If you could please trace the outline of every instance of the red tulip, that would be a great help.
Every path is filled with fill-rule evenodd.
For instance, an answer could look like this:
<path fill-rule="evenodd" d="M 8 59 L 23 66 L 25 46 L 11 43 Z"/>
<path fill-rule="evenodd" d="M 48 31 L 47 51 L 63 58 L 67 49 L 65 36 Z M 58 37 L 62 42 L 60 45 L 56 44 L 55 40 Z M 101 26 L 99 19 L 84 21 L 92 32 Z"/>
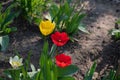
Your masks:
<path fill-rule="evenodd" d="M 71 57 L 64 54 L 60 54 L 56 56 L 55 55 L 56 61 L 56 65 L 62 68 L 69 66 L 71 63 Z"/>
<path fill-rule="evenodd" d="M 66 32 L 61 32 L 63 33 L 57 32 L 55 32 L 55 33 L 51 35 L 51 36 L 53 43 L 57 45 L 58 46 L 62 46 L 66 44 L 68 42 L 69 38 Z"/>

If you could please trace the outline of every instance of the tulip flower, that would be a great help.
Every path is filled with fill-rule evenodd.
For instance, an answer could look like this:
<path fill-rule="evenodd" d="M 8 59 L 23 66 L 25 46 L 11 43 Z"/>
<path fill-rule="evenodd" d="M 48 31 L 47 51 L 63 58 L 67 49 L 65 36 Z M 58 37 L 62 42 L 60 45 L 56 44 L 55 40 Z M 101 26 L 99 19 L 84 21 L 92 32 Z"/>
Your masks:
<path fill-rule="evenodd" d="M 23 65 L 22 60 L 23 62 L 23 59 L 18 57 L 19 56 L 16 56 L 12 58 L 11 56 L 9 62 L 13 68 L 17 68 Z"/>
<path fill-rule="evenodd" d="M 56 65 L 62 68 L 69 66 L 71 63 L 71 57 L 64 54 L 60 54 L 55 56 L 56 60 Z"/>
<path fill-rule="evenodd" d="M 55 24 L 48 20 L 46 21 L 41 21 L 40 25 L 39 26 L 41 33 L 45 36 L 46 36 L 52 33 L 55 27 Z"/>
<path fill-rule="evenodd" d="M 57 45 L 58 46 L 62 46 L 66 44 L 68 42 L 69 38 L 66 32 L 61 32 L 63 33 L 57 32 L 55 32 L 55 33 L 51 35 L 51 36 L 53 43 Z"/>

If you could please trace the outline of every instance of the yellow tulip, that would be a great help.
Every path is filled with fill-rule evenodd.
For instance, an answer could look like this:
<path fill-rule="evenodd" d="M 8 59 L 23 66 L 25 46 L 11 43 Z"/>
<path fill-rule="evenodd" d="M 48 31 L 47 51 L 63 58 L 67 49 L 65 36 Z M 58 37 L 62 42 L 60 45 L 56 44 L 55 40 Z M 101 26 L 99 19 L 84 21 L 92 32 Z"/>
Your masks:
<path fill-rule="evenodd" d="M 46 36 L 52 33 L 55 27 L 55 24 L 48 20 L 46 21 L 41 21 L 40 25 L 39 26 L 41 33 L 45 36 Z"/>

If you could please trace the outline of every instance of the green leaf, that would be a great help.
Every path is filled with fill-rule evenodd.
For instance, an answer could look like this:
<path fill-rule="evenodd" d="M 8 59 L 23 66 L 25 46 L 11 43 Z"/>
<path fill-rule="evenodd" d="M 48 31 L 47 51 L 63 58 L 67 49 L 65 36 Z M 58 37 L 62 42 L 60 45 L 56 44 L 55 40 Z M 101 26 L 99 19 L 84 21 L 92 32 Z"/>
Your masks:
<path fill-rule="evenodd" d="M 9 78 L 11 78 L 11 75 L 8 69 L 6 69 L 5 71 L 4 69 L 4 74 Z"/>
<path fill-rule="evenodd" d="M 39 63 L 40 61 L 40 66 L 43 67 L 44 67 L 44 64 L 47 63 L 47 59 L 48 51 L 48 42 L 45 42 L 43 48 L 43 50 L 41 54 L 40 60 Z"/>
<path fill-rule="evenodd" d="M 67 77 L 58 77 L 58 80 L 74 80 L 76 79 L 70 76 Z"/>
<path fill-rule="evenodd" d="M 32 52 L 30 51 L 29 51 L 28 55 L 25 61 L 25 69 L 28 70 L 29 70 L 30 60 Z"/>
<path fill-rule="evenodd" d="M 55 52 L 57 47 L 55 44 L 53 44 L 49 55 L 51 56 L 49 57 L 54 57 L 55 56 Z"/>
<path fill-rule="evenodd" d="M 1 36 L 0 39 L 1 50 L 0 51 L 5 51 L 7 48 L 9 44 L 9 36 L 7 35 L 5 36 Z"/>
<path fill-rule="evenodd" d="M 0 80 L 5 80 L 2 78 L 0 78 Z"/>
<path fill-rule="evenodd" d="M 16 27 L 12 27 L 10 28 L 5 28 L 4 33 L 5 34 L 9 34 L 9 33 L 17 31 L 17 28 Z"/>
<path fill-rule="evenodd" d="M 42 19 L 40 18 L 34 18 L 34 21 L 37 26 L 39 26 L 40 23 Z"/>
<path fill-rule="evenodd" d="M 69 36 L 70 40 L 70 41 L 74 42 L 74 38 L 71 36 Z"/>
<path fill-rule="evenodd" d="M 109 74 L 104 76 L 102 79 L 103 80 L 120 80 L 115 77 L 116 73 L 116 71 L 114 70 L 110 70 Z"/>
<path fill-rule="evenodd" d="M 42 78 L 41 75 L 41 71 L 38 71 L 32 78 L 32 80 L 44 80 L 40 78 Z"/>
<path fill-rule="evenodd" d="M 89 34 L 89 33 L 86 29 L 86 27 L 82 24 L 80 24 L 78 28 L 79 30 L 85 33 Z"/>
<path fill-rule="evenodd" d="M 115 75 L 117 73 L 113 70 L 111 70 L 108 77 L 110 80 L 114 80 L 115 79 Z"/>
<path fill-rule="evenodd" d="M 43 53 L 46 57 L 48 53 L 48 47 L 49 45 L 47 41 L 45 41 L 43 48 Z"/>
<path fill-rule="evenodd" d="M 109 31 L 109 34 L 113 35 L 112 36 L 115 40 L 119 40 L 120 38 L 120 29 L 113 29 Z"/>
<path fill-rule="evenodd" d="M 20 76 L 20 71 L 22 70 L 18 69 L 7 69 L 9 70 L 5 70 L 4 73 L 10 78 L 12 79 L 10 80 L 19 80 Z"/>
<path fill-rule="evenodd" d="M 57 67 L 53 62 L 53 65 L 51 73 L 51 80 L 57 80 L 57 79 L 58 75 L 57 77 L 58 73 L 57 75 L 58 71 L 57 73 Z"/>
<path fill-rule="evenodd" d="M 55 4 L 54 4 L 51 6 L 49 11 L 52 18 L 53 19 L 56 17 L 57 17 L 58 11 L 59 9 L 57 5 Z M 52 21 L 53 21 L 54 20 L 52 20 Z"/>
<path fill-rule="evenodd" d="M 80 69 L 78 67 L 74 65 L 70 65 L 70 66 L 63 68 L 58 67 L 58 76 L 61 77 L 74 74 L 74 73 L 78 71 Z"/>
<path fill-rule="evenodd" d="M 95 61 L 91 68 L 86 75 L 84 79 L 85 80 L 92 80 L 92 77 L 95 71 L 97 65 Z"/>
<path fill-rule="evenodd" d="M 120 24 L 120 19 L 115 23 Z"/>
<path fill-rule="evenodd" d="M 11 23 L 15 17 L 17 17 L 19 15 L 19 11 L 18 13 L 14 12 L 10 13 L 8 14 L 10 15 L 7 15 L 3 23 L 2 22 L 2 26 L 6 25 L 7 23 L 7 25 Z"/>
<path fill-rule="evenodd" d="M 44 77 L 48 80 L 50 79 L 51 80 L 51 73 L 52 69 L 51 68 L 51 64 L 49 63 L 53 62 L 51 60 L 47 60 L 47 63 L 45 63 L 46 65 L 45 64 L 44 69 L 43 73 L 45 73 L 42 75 L 46 75 Z"/>
<path fill-rule="evenodd" d="M 25 67 L 23 66 L 21 66 L 22 72 L 21 71 L 22 77 L 22 79 L 25 80 L 29 80 L 30 77 Z"/>
<path fill-rule="evenodd" d="M 85 17 L 85 14 L 79 14 L 78 12 L 74 14 L 69 21 L 70 22 L 66 21 L 66 30 L 68 34 L 72 36 L 74 34 L 78 31 L 79 28 L 78 28 L 81 20 Z"/>
<path fill-rule="evenodd" d="M 45 41 L 43 48 L 43 50 L 41 54 L 40 61 L 39 60 L 41 69 L 41 75 L 40 76 L 45 80 L 49 80 L 47 79 L 51 77 L 50 76 L 48 78 L 48 75 L 50 75 L 50 69 L 49 61 L 48 56 L 48 42 Z"/>

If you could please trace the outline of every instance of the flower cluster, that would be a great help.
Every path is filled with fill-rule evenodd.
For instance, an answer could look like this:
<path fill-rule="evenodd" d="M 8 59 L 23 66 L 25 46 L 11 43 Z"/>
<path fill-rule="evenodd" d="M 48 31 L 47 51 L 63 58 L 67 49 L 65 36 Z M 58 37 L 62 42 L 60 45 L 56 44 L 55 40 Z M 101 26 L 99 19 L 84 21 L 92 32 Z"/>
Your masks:
<path fill-rule="evenodd" d="M 0 28 L 5 30 L 1 30 L 3 36 L 11 32 L 16 31 L 16 29 L 12 27 L 13 28 L 9 28 L 5 27 L 8 26 L 8 22 L 12 22 L 14 17 L 22 16 L 22 19 L 24 19 L 28 21 L 28 22 L 32 24 L 32 23 L 38 26 L 39 26 L 40 33 L 42 34 L 42 37 L 44 37 L 44 43 L 43 50 L 40 56 L 39 64 L 40 68 L 39 70 L 35 69 L 34 65 L 31 65 L 30 61 L 30 56 L 26 59 L 24 61 L 26 63 L 21 63 L 23 62 L 23 59 L 18 57 L 19 56 L 11 57 L 10 56 L 9 62 L 12 67 L 12 69 L 5 71 L 10 80 L 75 80 L 71 75 L 75 73 L 78 69 L 79 68 L 73 65 L 72 64 L 71 56 L 69 56 L 64 53 L 59 54 L 56 52 L 56 48 L 59 47 L 61 47 L 68 43 L 69 39 L 73 40 L 72 37 L 80 28 L 79 27 L 81 19 L 86 15 L 80 13 L 80 11 L 76 11 L 74 14 L 74 10 L 77 8 L 77 4 L 75 3 L 73 8 L 71 5 L 70 5 L 72 1 L 70 0 L 64 1 L 64 4 L 60 4 L 59 7 L 55 4 L 50 4 L 49 2 L 54 3 L 50 0 L 41 0 L 43 1 L 35 0 L 15 0 L 13 3 L 13 4 L 10 10 L 5 12 L 6 14 L 5 20 L 1 18 L 3 18 L 5 16 L 0 17 L 1 20 L 3 20 L 2 28 Z M 46 17 L 46 20 L 43 20 L 41 21 L 41 16 L 44 11 L 44 9 L 46 13 L 46 8 L 48 5 L 47 13 L 49 13 L 50 14 L 49 19 L 51 16 L 51 19 L 49 21 Z M 48 44 L 47 38 L 50 38 L 53 43 L 51 50 L 49 51 L 48 46 L 49 48 L 49 42 Z M 14 9 L 16 15 L 10 15 L 7 13 L 11 12 L 12 9 Z M 6 46 L 2 46 L 3 44 L 1 45 L 1 52 L 3 47 L 4 49 L 5 47 Z M 0 4 L 0 9 L 2 9 L 2 7 Z M 12 18 L 8 20 L 7 21 L 8 18 Z M 1 43 L 3 43 L 3 42 L 1 39 Z M 31 71 L 29 68 L 31 66 Z M 59 2 L 61 3 L 62 1 L 62 0 Z M 40 20 L 41 22 L 39 23 Z M 50 13 L 49 11 L 50 9 Z"/>
<path fill-rule="evenodd" d="M 45 42 L 45 43 L 43 47 L 43 52 L 41 53 L 40 60 L 40 70 L 38 69 L 37 71 L 34 66 L 35 65 L 31 65 L 32 72 L 28 72 L 26 67 L 28 67 L 22 63 L 23 59 L 18 57 L 18 56 L 13 57 L 13 59 L 11 56 L 9 62 L 13 68 L 14 69 L 10 70 L 11 78 L 11 80 L 18 80 L 20 78 L 21 78 L 20 80 L 30 80 L 30 78 L 35 78 L 32 80 L 61 80 L 60 78 L 62 78 L 62 80 L 67 80 L 69 79 L 66 79 L 67 77 L 71 79 L 68 80 L 75 80 L 74 79 L 73 77 L 70 77 L 70 75 L 75 73 L 78 69 L 76 66 L 72 65 L 72 61 L 70 56 L 69 56 L 64 53 L 58 54 L 56 55 L 54 50 L 56 50 L 55 46 L 56 47 L 60 47 L 65 45 L 69 40 L 68 34 L 66 32 L 62 32 L 56 31 L 54 33 L 55 27 L 55 23 L 50 22 L 52 21 L 46 20 L 48 21 L 41 21 L 40 25 L 39 27 L 42 34 L 46 37 L 46 36 L 50 35 L 50 37 L 53 43 L 54 43 L 49 54 L 47 51 L 48 51 L 48 46 L 49 46 L 47 41 L 45 37 Z M 40 78 L 36 77 L 36 73 L 38 77 L 39 75 L 39 77 Z M 29 63 L 26 64 L 28 64 L 30 63 L 27 61 L 25 61 Z M 29 76 L 30 77 L 25 77 L 25 76 Z M 55 56 L 50 56 L 53 55 Z M 18 76 L 13 76 L 16 75 Z M 49 79 L 48 77 L 49 75 Z M 74 70 L 71 70 L 72 69 Z"/>
<path fill-rule="evenodd" d="M 57 46 L 64 46 L 69 40 L 68 34 L 65 32 L 61 32 L 57 31 L 52 34 L 51 33 L 52 33 L 54 31 L 55 27 L 55 23 L 50 22 L 52 21 L 46 20 L 48 21 L 41 21 L 39 28 L 40 28 L 41 33 L 45 36 L 46 36 L 50 35 L 51 34 L 51 35 L 52 42 Z M 57 66 L 62 67 L 62 68 L 70 65 L 71 63 L 71 57 L 64 54 L 59 54 L 54 58 L 56 58 L 56 62 Z"/>
<path fill-rule="evenodd" d="M 58 46 L 62 46 L 66 44 L 69 40 L 69 38 L 66 32 L 60 32 L 56 31 L 55 33 L 51 35 L 51 38 L 54 44 L 56 44 Z M 49 35 L 54 31 L 55 27 L 55 23 L 50 22 L 52 21 L 46 20 L 48 21 L 41 21 L 40 26 L 39 27 L 41 32 L 44 36 L 48 36 Z"/>

